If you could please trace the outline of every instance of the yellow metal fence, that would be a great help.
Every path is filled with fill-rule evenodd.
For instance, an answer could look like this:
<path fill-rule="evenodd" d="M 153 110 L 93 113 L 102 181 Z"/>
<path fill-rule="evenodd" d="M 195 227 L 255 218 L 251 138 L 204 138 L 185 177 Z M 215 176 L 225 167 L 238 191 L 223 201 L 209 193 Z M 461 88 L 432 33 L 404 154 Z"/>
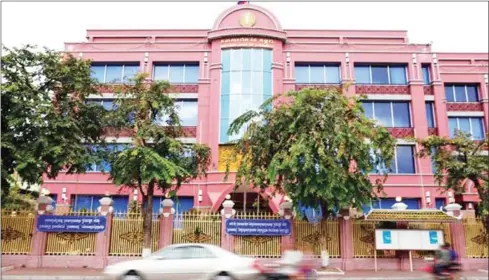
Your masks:
<path fill-rule="evenodd" d="M 279 258 L 281 255 L 281 236 L 234 236 L 234 252 L 241 255 L 253 257 L 266 258 Z M 241 212 L 236 215 L 235 219 L 280 219 L 280 216 L 271 213 L 261 212 L 263 213 L 249 212 Z"/>
<path fill-rule="evenodd" d="M 144 236 L 143 229 L 143 217 L 139 214 L 117 214 L 112 221 L 112 228 L 109 251 L 109 256 L 142 256 L 143 240 Z M 151 234 L 152 238 L 152 250 L 153 252 L 158 250 L 158 243 L 160 232 L 160 220 L 153 216 L 152 225 L 152 230 Z"/>
<path fill-rule="evenodd" d="M 33 228 L 35 219 L 35 214 L 31 211 L 2 211 L 1 216 L 1 232 L 2 250 L 2 254 L 7 254 L 26 255 L 31 252 L 31 248 Z"/>
<path fill-rule="evenodd" d="M 217 246 L 221 246 L 221 215 L 216 213 L 193 213 L 189 212 L 187 213 L 179 214 L 175 216 L 172 240 L 172 244 L 185 243 L 201 243 L 212 244 Z"/>
<path fill-rule="evenodd" d="M 339 224 L 338 220 L 326 220 L 316 224 L 312 224 L 307 221 L 295 220 L 293 226 L 295 241 L 295 245 L 296 249 L 304 251 L 310 251 L 315 256 L 320 256 L 322 250 L 327 250 L 330 257 L 335 258 L 340 258 L 340 237 Z"/>
<path fill-rule="evenodd" d="M 360 220 L 354 220 L 352 224 L 353 228 L 353 258 L 373 258 L 375 251 L 375 234 L 376 222 L 374 222 L 358 219 Z M 386 258 L 395 257 L 395 251 L 391 250 L 377 250 L 377 257 L 382 258 Z"/>
<path fill-rule="evenodd" d="M 484 226 L 483 221 L 471 219 L 464 222 L 464 231 L 465 237 L 466 253 L 467 257 L 472 258 L 489 258 L 489 249 L 488 234 Z"/>
<path fill-rule="evenodd" d="M 96 247 L 96 233 L 78 233 L 56 232 L 48 232 L 47 235 L 47 241 L 46 243 L 45 254 L 48 255 L 95 255 Z M 71 211 L 64 215 L 81 216 L 96 216 L 96 212 L 81 211 L 77 212 Z"/>

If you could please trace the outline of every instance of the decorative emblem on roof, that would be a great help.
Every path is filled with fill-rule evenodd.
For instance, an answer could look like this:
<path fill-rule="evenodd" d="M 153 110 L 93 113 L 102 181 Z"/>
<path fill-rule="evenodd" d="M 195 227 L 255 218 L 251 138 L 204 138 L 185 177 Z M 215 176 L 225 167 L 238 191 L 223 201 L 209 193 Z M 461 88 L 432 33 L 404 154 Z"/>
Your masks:
<path fill-rule="evenodd" d="M 254 15 L 250 12 L 245 12 L 245 13 L 241 15 L 239 22 L 242 27 L 252 27 L 255 25 L 256 21 L 256 19 Z"/>

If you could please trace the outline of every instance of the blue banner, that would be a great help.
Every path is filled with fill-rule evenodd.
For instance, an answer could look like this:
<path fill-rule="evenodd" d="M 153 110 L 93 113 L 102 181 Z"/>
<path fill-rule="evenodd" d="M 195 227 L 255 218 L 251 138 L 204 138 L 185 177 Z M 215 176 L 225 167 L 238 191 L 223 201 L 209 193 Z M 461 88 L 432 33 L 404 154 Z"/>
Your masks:
<path fill-rule="evenodd" d="M 437 231 L 429 231 L 430 244 L 437 244 L 438 242 L 438 235 Z"/>
<path fill-rule="evenodd" d="M 290 220 L 282 219 L 284 220 L 258 220 L 236 219 L 227 219 L 226 222 L 226 233 L 232 235 L 257 236 L 279 236 L 290 235 L 291 231 L 291 224 Z"/>
<path fill-rule="evenodd" d="M 392 244 L 392 238 L 391 231 L 384 231 L 382 232 L 383 234 L 383 243 L 386 244 Z"/>
<path fill-rule="evenodd" d="M 105 231 L 106 227 L 106 217 L 102 216 L 49 216 L 40 215 L 37 220 L 37 231 L 42 232 L 77 232 L 94 233 L 101 232 Z"/>

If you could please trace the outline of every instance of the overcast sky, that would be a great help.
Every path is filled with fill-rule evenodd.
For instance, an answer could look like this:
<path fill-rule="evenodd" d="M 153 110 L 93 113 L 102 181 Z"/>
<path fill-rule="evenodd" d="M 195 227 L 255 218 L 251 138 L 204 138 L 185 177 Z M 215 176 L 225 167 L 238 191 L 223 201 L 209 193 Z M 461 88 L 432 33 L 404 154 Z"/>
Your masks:
<path fill-rule="evenodd" d="M 336 3 L 328 2 L 288 3 L 251 1 L 252 3 L 263 6 L 276 15 L 285 29 L 340 29 L 407 30 L 411 43 L 426 43 L 433 42 L 434 51 L 451 52 L 488 52 L 488 2 L 437 2 L 425 3 L 421 2 L 391 3 Z M 139 3 L 131 2 L 117 3 L 113 2 L 97 3 L 92 2 L 66 3 L 47 2 L 43 3 L 2 3 L 2 43 L 10 47 L 28 43 L 63 50 L 63 42 L 78 42 L 85 41 L 86 29 L 193 29 L 210 29 L 219 13 L 238 2 L 189 2 Z"/>

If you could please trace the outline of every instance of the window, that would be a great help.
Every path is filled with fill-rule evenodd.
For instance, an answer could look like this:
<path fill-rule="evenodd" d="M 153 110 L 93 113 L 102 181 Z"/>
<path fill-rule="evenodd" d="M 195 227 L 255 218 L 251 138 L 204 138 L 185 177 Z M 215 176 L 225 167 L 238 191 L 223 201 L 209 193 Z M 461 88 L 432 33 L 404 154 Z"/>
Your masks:
<path fill-rule="evenodd" d="M 103 160 L 99 163 L 95 163 L 89 164 L 87 166 L 87 170 L 85 171 L 92 172 L 110 172 L 111 168 L 110 163 L 105 160 Z M 106 148 L 107 150 L 112 151 L 121 151 L 125 149 L 129 144 L 108 144 Z M 88 148 L 92 150 L 91 151 L 95 153 L 98 149 L 102 149 L 102 148 L 96 145 L 89 145 Z"/>
<path fill-rule="evenodd" d="M 447 102 L 479 102 L 478 89 L 476 85 L 467 85 L 460 84 L 456 85 L 445 85 L 445 90 Z"/>
<path fill-rule="evenodd" d="M 338 65 L 318 64 L 300 64 L 295 66 L 296 83 L 301 84 L 337 84 L 341 83 L 340 74 L 340 68 Z"/>
<path fill-rule="evenodd" d="M 250 110 L 257 110 L 263 103 L 266 100 L 272 96 L 272 51 L 268 49 L 247 48 L 241 49 L 226 49 L 222 51 L 221 93 L 220 96 L 220 134 L 219 139 L 220 143 L 227 143 L 233 140 L 239 139 L 246 129 L 246 125 L 242 127 L 239 133 L 232 135 L 227 134 L 230 124 L 240 115 Z"/>
<path fill-rule="evenodd" d="M 434 112 L 434 103 L 432 102 L 426 102 L 425 105 L 426 114 L 427 120 L 428 128 L 434 128 L 436 127 L 435 123 Z"/>
<path fill-rule="evenodd" d="M 194 205 L 194 201 L 193 197 L 189 196 L 180 196 L 176 198 L 172 198 L 172 199 L 175 203 L 174 207 L 176 211 L 176 213 L 180 214 L 192 209 Z M 152 207 L 152 211 L 154 214 L 158 214 L 161 206 L 161 203 L 165 198 L 161 196 L 157 196 L 153 197 Z M 146 207 L 147 203 L 145 202 L 144 206 Z"/>
<path fill-rule="evenodd" d="M 171 83 L 178 84 L 198 84 L 199 68 L 199 64 L 157 64 L 154 66 L 153 79 L 156 80 L 166 80 Z"/>
<path fill-rule="evenodd" d="M 386 168 L 384 163 L 380 160 L 371 172 L 372 173 L 383 173 L 388 172 L 386 173 L 403 174 L 410 174 L 415 173 L 414 157 L 413 146 L 409 145 L 398 145 L 395 150 L 395 155 L 391 163 L 391 168 Z M 376 160 L 376 155 L 371 150 L 371 159 L 374 164 Z"/>
<path fill-rule="evenodd" d="M 431 83 L 430 66 L 425 64 L 423 65 L 422 66 L 422 76 L 424 85 L 430 85 Z"/>
<path fill-rule="evenodd" d="M 405 174 L 410 174 L 415 173 L 414 154 L 413 150 L 413 146 L 406 145 L 396 146 L 395 157 L 395 161 L 394 159 L 390 168 L 390 173 Z"/>
<path fill-rule="evenodd" d="M 362 103 L 366 116 L 371 119 L 375 120 L 381 125 L 388 127 L 411 127 L 410 113 L 409 102 L 391 102 L 363 101 Z"/>
<path fill-rule="evenodd" d="M 486 137 L 484 135 L 483 118 L 479 117 L 449 117 L 449 131 L 451 139 L 455 136 L 455 132 L 458 130 L 462 131 L 462 132 L 470 134 L 473 140 L 482 140 Z"/>
<path fill-rule="evenodd" d="M 354 67 L 355 71 L 355 78 L 357 84 L 371 84 L 394 85 L 403 85 L 407 84 L 406 67 L 401 65 L 357 65 Z"/>
<path fill-rule="evenodd" d="M 380 198 L 379 200 L 375 200 L 368 204 L 362 206 L 364 213 L 368 213 L 372 208 L 375 209 L 392 209 L 392 206 L 397 202 L 395 198 Z M 403 198 L 401 202 L 405 204 L 408 206 L 407 209 L 420 209 L 421 201 L 419 198 Z"/>
<path fill-rule="evenodd" d="M 84 211 L 95 212 L 100 205 L 100 204 L 99 200 L 104 197 L 100 195 L 73 195 L 71 199 L 72 207 L 73 211 Z"/>
<path fill-rule="evenodd" d="M 90 99 L 86 100 L 87 105 L 88 104 L 98 104 L 102 106 L 105 110 L 110 111 L 116 109 L 116 106 L 114 106 L 114 99 Z"/>
<path fill-rule="evenodd" d="M 444 198 L 436 198 L 435 201 L 435 205 L 436 209 L 439 209 L 445 207 L 446 201 L 446 199 Z"/>
<path fill-rule="evenodd" d="M 182 126 L 197 126 L 198 118 L 198 104 L 197 100 L 175 100 L 175 106 Z M 160 125 L 167 126 L 168 116 L 156 117 L 155 123 Z"/>
<path fill-rule="evenodd" d="M 139 72 L 139 64 L 93 64 L 91 67 L 92 74 L 92 78 L 96 79 L 100 83 L 118 83 L 127 82 L 131 79 L 133 79 L 135 75 Z"/>
<path fill-rule="evenodd" d="M 114 210 L 114 212 L 118 213 L 122 213 L 127 212 L 129 203 L 129 197 L 127 196 L 118 195 L 116 196 L 112 196 L 111 199 L 113 200 L 113 204 L 112 206 Z"/>

